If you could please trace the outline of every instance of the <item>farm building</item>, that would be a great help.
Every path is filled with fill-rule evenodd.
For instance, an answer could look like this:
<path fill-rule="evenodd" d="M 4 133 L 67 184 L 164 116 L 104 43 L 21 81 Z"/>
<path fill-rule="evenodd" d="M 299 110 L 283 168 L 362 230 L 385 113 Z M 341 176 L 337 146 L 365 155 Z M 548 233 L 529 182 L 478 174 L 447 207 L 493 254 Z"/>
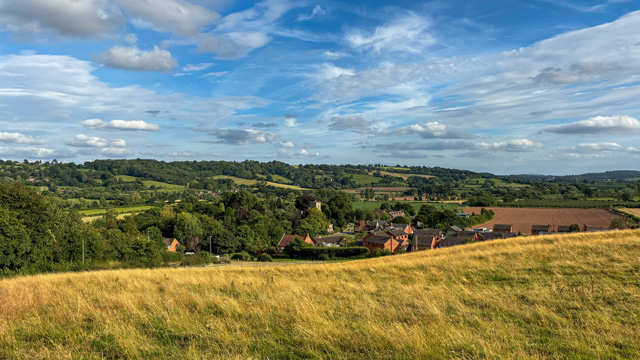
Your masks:
<path fill-rule="evenodd" d="M 493 227 L 493 231 L 496 232 L 513 232 L 513 225 L 511 224 L 495 224 Z"/>
<path fill-rule="evenodd" d="M 542 233 L 548 233 L 550 230 L 550 225 L 533 225 L 531 229 L 531 234 L 534 235 L 538 235 Z"/>

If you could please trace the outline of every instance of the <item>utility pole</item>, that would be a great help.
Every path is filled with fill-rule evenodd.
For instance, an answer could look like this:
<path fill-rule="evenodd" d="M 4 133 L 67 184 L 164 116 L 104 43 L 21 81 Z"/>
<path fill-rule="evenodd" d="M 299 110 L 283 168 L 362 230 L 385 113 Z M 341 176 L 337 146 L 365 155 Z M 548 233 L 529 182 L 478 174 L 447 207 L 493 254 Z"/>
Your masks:
<path fill-rule="evenodd" d="M 212 237 L 210 234 L 209 238 L 210 246 L 210 255 L 212 255 L 212 247 L 211 243 Z"/>

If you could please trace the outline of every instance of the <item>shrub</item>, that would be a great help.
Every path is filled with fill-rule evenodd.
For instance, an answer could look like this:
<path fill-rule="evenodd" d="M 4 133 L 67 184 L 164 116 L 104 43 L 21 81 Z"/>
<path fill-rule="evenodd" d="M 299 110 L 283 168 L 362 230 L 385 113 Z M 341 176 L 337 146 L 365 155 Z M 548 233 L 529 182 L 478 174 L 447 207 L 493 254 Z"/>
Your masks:
<path fill-rule="evenodd" d="M 258 254 L 257 260 L 260 262 L 271 262 L 273 261 L 272 257 L 268 254 L 260 254 L 259 256 Z"/>
<path fill-rule="evenodd" d="M 246 261 L 251 261 L 251 255 L 246 252 L 242 251 L 244 252 L 236 253 L 232 254 L 230 258 L 231 260 Z"/>
<path fill-rule="evenodd" d="M 162 251 L 162 261 L 165 263 L 175 263 L 180 262 L 184 259 L 184 254 L 179 252 Z"/>

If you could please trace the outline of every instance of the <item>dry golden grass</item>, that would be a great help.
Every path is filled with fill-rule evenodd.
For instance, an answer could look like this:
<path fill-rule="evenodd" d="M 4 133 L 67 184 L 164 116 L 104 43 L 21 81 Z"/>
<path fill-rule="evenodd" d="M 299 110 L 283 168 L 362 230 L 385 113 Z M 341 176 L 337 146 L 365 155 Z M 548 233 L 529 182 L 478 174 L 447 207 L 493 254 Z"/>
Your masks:
<path fill-rule="evenodd" d="M 0 280 L 0 359 L 78 359 L 167 358 L 171 359 L 252 358 L 360 358 L 364 359 L 381 358 L 640 358 L 640 231 L 619 232 L 531 237 L 487 242 L 425 252 L 344 263 L 262 267 L 129 270 L 43 275 Z"/>
<path fill-rule="evenodd" d="M 640 209 L 638 208 L 620 208 L 618 210 L 631 215 L 638 217 L 640 217 Z"/>

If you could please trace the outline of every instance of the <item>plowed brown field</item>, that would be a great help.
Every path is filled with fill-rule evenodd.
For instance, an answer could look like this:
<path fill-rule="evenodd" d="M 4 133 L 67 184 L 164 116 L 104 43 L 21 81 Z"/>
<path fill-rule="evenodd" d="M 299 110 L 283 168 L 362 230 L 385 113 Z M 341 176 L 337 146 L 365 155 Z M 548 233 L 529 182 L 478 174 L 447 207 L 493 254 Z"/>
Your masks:
<path fill-rule="evenodd" d="M 612 220 L 621 216 L 606 210 L 598 209 L 541 208 L 486 208 L 495 211 L 494 219 L 484 224 L 477 225 L 474 227 L 486 227 L 491 230 L 494 224 L 512 224 L 515 232 L 520 232 L 524 234 L 530 234 L 532 225 L 551 225 L 550 231 L 556 231 L 559 225 L 566 225 L 577 224 L 582 228 L 586 224 L 592 227 L 601 227 L 608 228 Z M 480 213 L 481 208 L 477 207 L 471 207 L 463 210 L 468 213 Z"/>

